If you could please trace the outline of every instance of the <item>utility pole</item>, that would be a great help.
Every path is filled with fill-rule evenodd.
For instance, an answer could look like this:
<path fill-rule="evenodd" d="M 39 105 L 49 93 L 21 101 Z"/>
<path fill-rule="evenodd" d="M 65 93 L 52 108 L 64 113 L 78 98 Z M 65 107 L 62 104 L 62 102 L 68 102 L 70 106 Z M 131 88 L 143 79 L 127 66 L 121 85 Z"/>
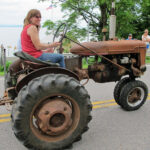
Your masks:
<path fill-rule="evenodd" d="M 116 30 L 116 22 L 115 9 L 115 1 L 113 0 L 112 3 L 111 13 L 109 27 L 109 39 L 111 39 L 115 38 Z"/>
<path fill-rule="evenodd" d="M 103 36 L 103 41 L 106 41 L 106 38 L 107 28 L 103 28 L 102 30 Z"/>
<path fill-rule="evenodd" d="M 90 40 L 90 36 L 89 29 L 90 31 L 89 26 L 89 21 L 87 25 L 88 30 L 88 34 L 87 39 L 88 43 Z"/>

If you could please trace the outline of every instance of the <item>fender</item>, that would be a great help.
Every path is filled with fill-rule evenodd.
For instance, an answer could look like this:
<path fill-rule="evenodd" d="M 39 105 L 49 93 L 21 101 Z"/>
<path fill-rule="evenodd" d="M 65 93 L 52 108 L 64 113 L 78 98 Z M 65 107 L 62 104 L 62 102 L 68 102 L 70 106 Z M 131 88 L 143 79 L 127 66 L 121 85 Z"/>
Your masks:
<path fill-rule="evenodd" d="M 23 87 L 29 83 L 32 79 L 42 76 L 42 75 L 54 73 L 55 74 L 65 74 L 76 79 L 76 80 L 80 81 L 79 77 L 78 76 L 78 75 L 71 71 L 70 70 L 57 67 L 45 67 L 34 71 L 30 73 L 26 76 L 20 81 L 17 83 L 16 88 L 16 92 L 18 93 L 22 88 Z"/>

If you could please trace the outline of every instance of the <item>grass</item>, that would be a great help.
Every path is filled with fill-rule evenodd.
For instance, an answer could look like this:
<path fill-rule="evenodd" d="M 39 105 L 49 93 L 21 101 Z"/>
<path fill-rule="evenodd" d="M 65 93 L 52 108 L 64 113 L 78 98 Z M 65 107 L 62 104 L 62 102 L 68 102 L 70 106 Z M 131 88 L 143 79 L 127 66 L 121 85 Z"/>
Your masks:
<path fill-rule="evenodd" d="M 4 72 L 0 72 L 0 76 L 4 76 Z"/>
<path fill-rule="evenodd" d="M 150 62 L 150 56 L 146 56 L 146 63 L 149 64 Z"/>
<path fill-rule="evenodd" d="M 88 65 L 90 65 L 94 63 L 95 62 L 95 58 L 93 57 L 91 57 L 86 59 L 84 58 L 82 59 L 82 63 L 83 67 L 82 65 L 83 69 L 87 69 L 88 67 Z M 98 58 L 98 62 L 102 61 L 101 60 L 101 58 Z"/>

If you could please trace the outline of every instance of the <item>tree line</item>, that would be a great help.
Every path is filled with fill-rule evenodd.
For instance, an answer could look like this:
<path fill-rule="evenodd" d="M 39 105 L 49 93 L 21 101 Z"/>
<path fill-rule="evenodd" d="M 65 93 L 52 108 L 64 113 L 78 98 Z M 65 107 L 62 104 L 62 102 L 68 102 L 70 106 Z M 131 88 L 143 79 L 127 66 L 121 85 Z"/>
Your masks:
<path fill-rule="evenodd" d="M 50 20 L 45 21 L 43 27 L 46 27 L 49 33 L 53 30 L 54 30 L 58 27 L 60 23 L 65 22 L 67 23 L 69 27 L 69 31 L 67 34 L 71 37 L 75 39 L 79 39 L 81 40 L 85 39 L 90 33 L 90 40 L 102 40 L 102 35 L 103 37 L 102 30 L 103 28 L 107 28 L 109 32 L 109 19 L 111 12 L 112 5 L 112 0 L 55 0 L 52 3 L 53 7 L 57 7 L 59 4 L 61 7 L 61 9 L 64 15 L 64 17 L 60 20 L 56 22 L 54 22 Z M 115 1 L 115 14 L 117 19 L 116 22 L 116 36 L 119 38 L 127 38 L 128 34 L 131 33 L 135 39 L 141 39 L 141 37 L 144 31 L 144 29 L 149 29 L 150 31 L 150 1 L 148 0 L 114 0 L 113 1 Z M 38 0 L 43 2 L 48 0 Z M 108 38 L 108 32 L 107 34 L 107 40 Z"/>

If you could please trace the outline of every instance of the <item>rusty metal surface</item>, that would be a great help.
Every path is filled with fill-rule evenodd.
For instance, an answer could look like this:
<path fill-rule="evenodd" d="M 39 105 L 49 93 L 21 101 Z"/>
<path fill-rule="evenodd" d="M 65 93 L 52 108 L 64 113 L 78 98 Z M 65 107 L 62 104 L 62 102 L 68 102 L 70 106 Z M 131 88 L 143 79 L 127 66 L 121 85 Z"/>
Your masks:
<path fill-rule="evenodd" d="M 8 96 L 8 90 L 11 90 L 12 88 L 8 88 L 8 89 L 6 89 L 6 91 L 4 92 L 4 96 L 0 99 L 0 107 L 1 105 L 6 105 L 7 103 L 12 104 L 13 103 L 13 100 L 9 98 L 9 96 Z M 14 87 L 13 87 L 14 88 Z"/>
<path fill-rule="evenodd" d="M 18 59 L 12 63 L 9 68 L 10 75 L 11 74 L 13 74 L 20 71 L 22 69 L 21 65 L 22 61 L 21 59 Z"/>
<path fill-rule="evenodd" d="M 54 98 L 44 103 L 43 105 L 38 111 L 35 115 L 35 116 L 37 120 L 37 124 L 40 130 L 44 133 L 48 135 L 58 135 L 66 131 L 71 126 L 72 122 L 72 117 L 71 119 L 72 111 L 72 110 L 70 106 L 61 98 Z"/>
<path fill-rule="evenodd" d="M 114 65 L 110 63 L 106 63 L 105 61 L 103 62 L 97 62 L 88 66 L 88 69 L 83 69 L 75 68 L 75 73 L 79 76 L 80 80 L 85 79 L 91 78 L 92 79 L 96 82 L 102 83 L 107 82 L 118 81 L 124 75 L 126 75 L 130 73 L 126 71 L 127 70 L 123 68 L 119 68 Z M 131 70 L 131 74 L 135 75 L 134 76 L 134 77 L 138 77 L 142 75 L 146 69 L 145 66 L 143 69 L 138 68 L 136 64 L 137 64 L 137 60 L 134 58 L 132 58 L 126 62 L 128 64 L 128 68 Z M 117 61 L 120 61 L 120 58 L 117 60 L 117 58 L 113 58 L 112 61 L 116 63 L 117 63 Z"/>
<path fill-rule="evenodd" d="M 142 96 L 141 91 L 141 90 L 137 88 L 135 88 L 130 94 L 128 97 L 128 101 L 131 103 L 135 103 L 141 100 L 141 94 Z"/>
<path fill-rule="evenodd" d="M 95 81 L 96 82 L 102 83 L 116 81 L 120 80 L 121 77 L 127 73 L 125 69 L 119 68 L 112 64 L 108 64 L 101 63 L 97 64 L 93 64 L 88 66 L 88 73 L 89 77 Z"/>
<path fill-rule="evenodd" d="M 2 98 L 1 100 L 0 98 L 0 107 L 2 105 L 6 105 L 4 104 L 8 103 L 12 104 L 13 102 L 14 101 L 9 98 L 7 100 L 6 98 Z"/>
<path fill-rule="evenodd" d="M 88 78 L 88 71 L 89 70 L 85 69 L 74 68 L 74 70 L 78 76 L 79 76 L 80 80 Z"/>
<path fill-rule="evenodd" d="M 89 79 L 88 70 L 86 69 L 81 69 L 76 67 L 75 69 L 74 67 L 74 72 L 79 76 L 80 80 L 87 79 L 84 83 L 80 84 L 82 85 L 83 85 L 83 86 L 87 84 L 90 78 Z"/>
<path fill-rule="evenodd" d="M 17 79 L 17 83 L 21 81 L 26 75 L 27 74 L 20 74 Z"/>
<path fill-rule="evenodd" d="M 120 68 L 124 69 L 129 72 L 131 71 L 126 68 L 114 62 L 107 58 L 108 57 L 103 56 L 103 54 L 97 52 L 91 48 L 88 47 L 83 45 L 85 43 L 82 44 L 71 39 L 67 37 L 66 38 L 73 42 L 77 44 L 77 46 L 83 47 L 81 48 L 88 51 L 85 52 L 89 51 L 87 52 L 89 52 L 93 55 L 95 55 L 99 56 L 104 59 L 113 64 Z M 83 56 L 84 54 L 84 56 L 88 54 L 84 53 Z M 73 51 L 70 50 L 70 52 L 74 53 L 73 52 Z M 92 42 L 88 42 L 88 44 L 90 43 Z M 79 53 L 76 54 L 81 55 Z M 96 43 L 98 43 L 97 41 Z M 145 49 L 146 51 L 146 48 Z"/>
<path fill-rule="evenodd" d="M 81 66 L 81 60 L 80 62 L 81 57 L 68 57 L 70 58 L 65 58 L 65 62 L 66 68 L 72 71 L 74 71 L 74 68 L 77 68 L 75 67 L 80 68 Z"/>
<path fill-rule="evenodd" d="M 80 117 L 80 110 L 78 105 L 76 101 L 72 98 L 66 95 L 57 93 L 59 94 L 51 95 L 48 97 L 44 97 L 37 103 L 35 105 L 32 110 L 30 117 L 30 126 L 32 131 L 35 136 L 44 141 L 53 142 L 59 141 L 65 139 L 71 134 L 73 133 L 78 125 L 81 118 Z M 50 131 L 47 130 L 50 129 Z"/>
<path fill-rule="evenodd" d="M 42 64 L 29 61 L 24 60 L 23 63 L 25 67 L 29 67 L 28 66 L 32 69 L 34 70 L 37 69 L 44 67 L 48 67 L 50 65 L 46 64 Z"/>
<path fill-rule="evenodd" d="M 140 68 L 145 66 L 146 49 L 146 45 L 143 41 L 137 40 L 122 40 L 120 41 L 110 41 L 92 42 L 86 42 L 81 44 L 76 42 L 73 42 L 77 44 L 70 50 L 70 51 L 75 54 L 82 55 L 88 55 L 86 56 L 93 55 L 97 55 L 111 63 L 120 68 L 120 70 L 125 70 L 129 72 L 129 73 L 132 71 L 127 68 L 121 65 L 116 62 L 111 60 L 104 56 L 104 55 L 127 54 L 138 54 L 138 67 Z"/>
<path fill-rule="evenodd" d="M 101 55 L 115 54 L 130 53 L 128 52 L 132 53 L 136 53 L 136 52 L 140 53 L 140 50 L 145 50 L 146 52 L 146 44 L 143 42 L 139 40 L 131 40 L 133 41 L 126 40 L 123 40 L 119 41 L 106 41 L 92 42 L 88 42 L 80 43 L 84 46 L 90 49 L 91 49 L 97 53 Z M 83 55 L 94 55 L 93 53 L 77 44 L 76 44 L 71 48 L 70 52 L 74 54 Z"/>
<path fill-rule="evenodd" d="M 76 75 L 77 73 L 81 81 L 83 79 L 88 79 L 90 78 L 94 80 L 96 82 L 102 83 L 107 82 L 117 81 L 121 79 L 120 78 L 124 75 L 127 74 L 126 70 L 121 68 L 117 68 L 117 67 L 111 64 L 107 64 L 100 63 L 98 64 L 89 65 L 88 68 L 89 69 L 83 69 L 75 68 Z"/>
<path fill-rule="evenodd" d="M 60 74 L 65 74 L 78 80 L 80 80 L 78 76 L 74 73 L 69 70 L 57 67 L 46 67 L 39 69 L 32 72 L 25 77 L 21 81 L 17 83 L 16 90 L 18 93 L 23 86 L 28 84 L 29 82 L 30 81 L 35 78 L 38 77 L 39 77 L 45 74 L 51 74 L 49 73 Z"/>

